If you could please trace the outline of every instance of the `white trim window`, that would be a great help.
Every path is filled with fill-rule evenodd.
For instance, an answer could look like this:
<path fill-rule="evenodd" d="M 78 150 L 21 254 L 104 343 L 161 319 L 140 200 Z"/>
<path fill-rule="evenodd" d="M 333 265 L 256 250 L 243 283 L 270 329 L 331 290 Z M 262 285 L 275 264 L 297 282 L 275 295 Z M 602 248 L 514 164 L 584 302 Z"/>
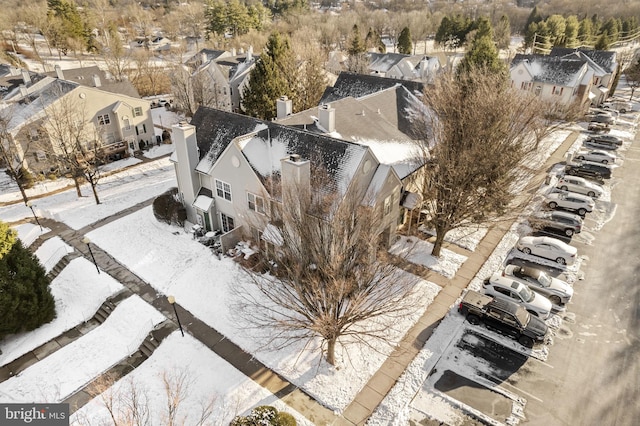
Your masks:
<path fill-rule="evenodd" d="M 109 114 L 105 114 L 103 115 L 99 115 L 97 116 L 97 120 L 99 125 L 109 125 L 110 123 L 110 118 Z"/>
<path fill-rule="evenodd" d="M 233 217 L 225 215 L 227 214 L 221 213 L 220 213 L 220 218 L 223 232 L 226 233 L 234 229 L 235 227 L 234 221 Z"/>
<path fill-rule="evenodd" d="M 264 198 L 252 193 L 248 192 L 247 194 L 248 208 L 253 211 L 263 214 L 265 213 L 265 203 Z"/>
<path fill-rule="evenodd" d="M 231 189 L 231 185 L 227 183 L 217 179 L 215 179 L 216 193 L 218 197 L 223 198 L 229 201 L 232 201 Z"/>
<path fill-rule="evenodd" d="M 383 208 L 383 216 L 384 216 L 388 215 L 391 211 L 392 197 L 392 195 L 389 195 L 389 196 L 385 198 Z"/>
<path fill-rule="evenodd" d="M 135 107 L 133 111 L 133 113 L 134 117 L 141 116 L 142 116 L 142 107 Z"/>

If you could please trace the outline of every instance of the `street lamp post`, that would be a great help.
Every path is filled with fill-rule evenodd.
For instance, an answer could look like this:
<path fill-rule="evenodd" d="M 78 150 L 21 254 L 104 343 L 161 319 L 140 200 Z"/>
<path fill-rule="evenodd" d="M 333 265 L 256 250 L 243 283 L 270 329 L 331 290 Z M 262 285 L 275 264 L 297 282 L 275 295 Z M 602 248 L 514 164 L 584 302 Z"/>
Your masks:
<path fill-rule="evenodd" d="M 100 269 L 99 269 L 93 253 L 90 244 L 91 241 L 87 236 L 83 237 L 82 242 L 86 244 L 94 264 L 97 270 L 98 274 L 100 274 Z"/>
<path fill-rule="evenodd" d="M 184 332 L 179 318 L 175 304 L 175 297 L 170 295 L 170 296 L 167 297 L 168 302 L 173 306 L 174 311 L 180 330 L 183 337 L 184 337 Z"/>
<path fill-rule="evenodd" d="M 26 206 L 29 207 L 32 212 L 33 216 L 41 231 L 43 231 L 42 225 L 40 223 L 34 210 L 32 202 L 30 200 L 26 202 Z"/>

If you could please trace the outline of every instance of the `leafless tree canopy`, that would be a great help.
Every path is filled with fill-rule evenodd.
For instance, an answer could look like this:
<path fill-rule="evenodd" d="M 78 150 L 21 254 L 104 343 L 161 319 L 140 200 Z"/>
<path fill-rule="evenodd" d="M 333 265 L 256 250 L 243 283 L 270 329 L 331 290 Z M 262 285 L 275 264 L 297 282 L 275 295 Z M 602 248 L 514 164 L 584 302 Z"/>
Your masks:
<path fill-rule="evenodd" d="M 244 267 L 250 279 L 243 275 L 238 281 L 236 304 L 233 310 L 247 323 L 263 333 L 267 330 L 271 348 L 277 349 L 303 340 L 321 339 L 328 363 L 335 364 L 336 345 L 357 342 L 369 344 L 371 339 L 384 339 L 393 321 L 415 308 L 411 302 L 412 282 L 401 279 L 397 270 L 387 263 L 380 253 L 376 257 L 380 211 L 361 206 L 362 196 L 343 200 L 338 208 L 336 196 L 312 194 L 298 185 L 286 185 L 282 191 L 282 203 L 279 208 L 273 208 L 265 222 L 272 222 L 263 238 L 272 242 L 271 249 L 261 249 L 258 255 L 263 261 L 260 267 Z"/>
<path fill-rule="evenodd" d="M 416 124 L 424 135 L 423 151 L 428 157 L 423 189 L 424 209 L 430 214 L 429 226 L 436 231 L 436 240 L 432 254 L 438 257 L 446 232 L 462 225 L 482 223 L 505 213 L 513 199 L 512 185 L 519 177 L 522 166 L 527 164 L 529 156 L 534 154 L 541 137 L 548 134 L 549 117 L 545 116 L 548 106 L 544 106 L 537 97 L 511 89 L 503 78 L 476 68 L 460 80 L 444 77 L 425 92 L 424 101 L 427 107 L 424 117 Z"/>

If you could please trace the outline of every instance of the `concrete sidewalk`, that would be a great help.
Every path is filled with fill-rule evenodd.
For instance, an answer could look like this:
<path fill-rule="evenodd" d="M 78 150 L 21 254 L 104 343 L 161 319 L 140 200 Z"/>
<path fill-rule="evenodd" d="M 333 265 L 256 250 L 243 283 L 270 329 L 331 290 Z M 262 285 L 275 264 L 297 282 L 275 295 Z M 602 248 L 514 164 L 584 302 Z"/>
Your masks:
<path fill-rule="evenodd" d="M 455 277 L 450 280 L 434 272 L 423 278 L 441 286 L 441 290 L 420 319 L 406 334 L 402 341 L 344 411 L 341 419 L 336 421 L 335 425 L 364 425 L 366 421 L 392 388 L 402 374 L 417 355 L 451 307 L 476 275 L 487 259 L 513 224 L 514 220 L 509 220 L 497 224 L 490 229 L 472 253 L 453 244 L 445 243 L 445 248 L 469 257 L 456 273 Z M 532 182 L 536 189 L 543 182 L 547 172 L 554 164 L 564 161 L 564 154 L 577 139 L 578 133 L 573 131 L 548 159 L 540 172 Z M 525 195 L 530 199 L 534 194 Z"/>

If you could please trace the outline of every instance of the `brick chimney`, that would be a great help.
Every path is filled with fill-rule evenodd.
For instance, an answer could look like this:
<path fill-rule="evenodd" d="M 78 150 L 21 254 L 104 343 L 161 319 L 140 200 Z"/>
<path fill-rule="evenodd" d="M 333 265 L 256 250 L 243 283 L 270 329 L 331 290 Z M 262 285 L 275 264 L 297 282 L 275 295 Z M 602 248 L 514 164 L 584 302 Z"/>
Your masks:
<path fill-rule="evenodd" d="M 292 114 L 292 101 L 286 96 L 282 96 L 276 101 L 277 107 L 277 114 L 276 119 L 282 119 Z"/>
<path fill-rule="evenodd" d="M 319 125 L 328 133 L 335 132 L 335 109 L 328 105 L 324 104 L 319 107 Z"/>

